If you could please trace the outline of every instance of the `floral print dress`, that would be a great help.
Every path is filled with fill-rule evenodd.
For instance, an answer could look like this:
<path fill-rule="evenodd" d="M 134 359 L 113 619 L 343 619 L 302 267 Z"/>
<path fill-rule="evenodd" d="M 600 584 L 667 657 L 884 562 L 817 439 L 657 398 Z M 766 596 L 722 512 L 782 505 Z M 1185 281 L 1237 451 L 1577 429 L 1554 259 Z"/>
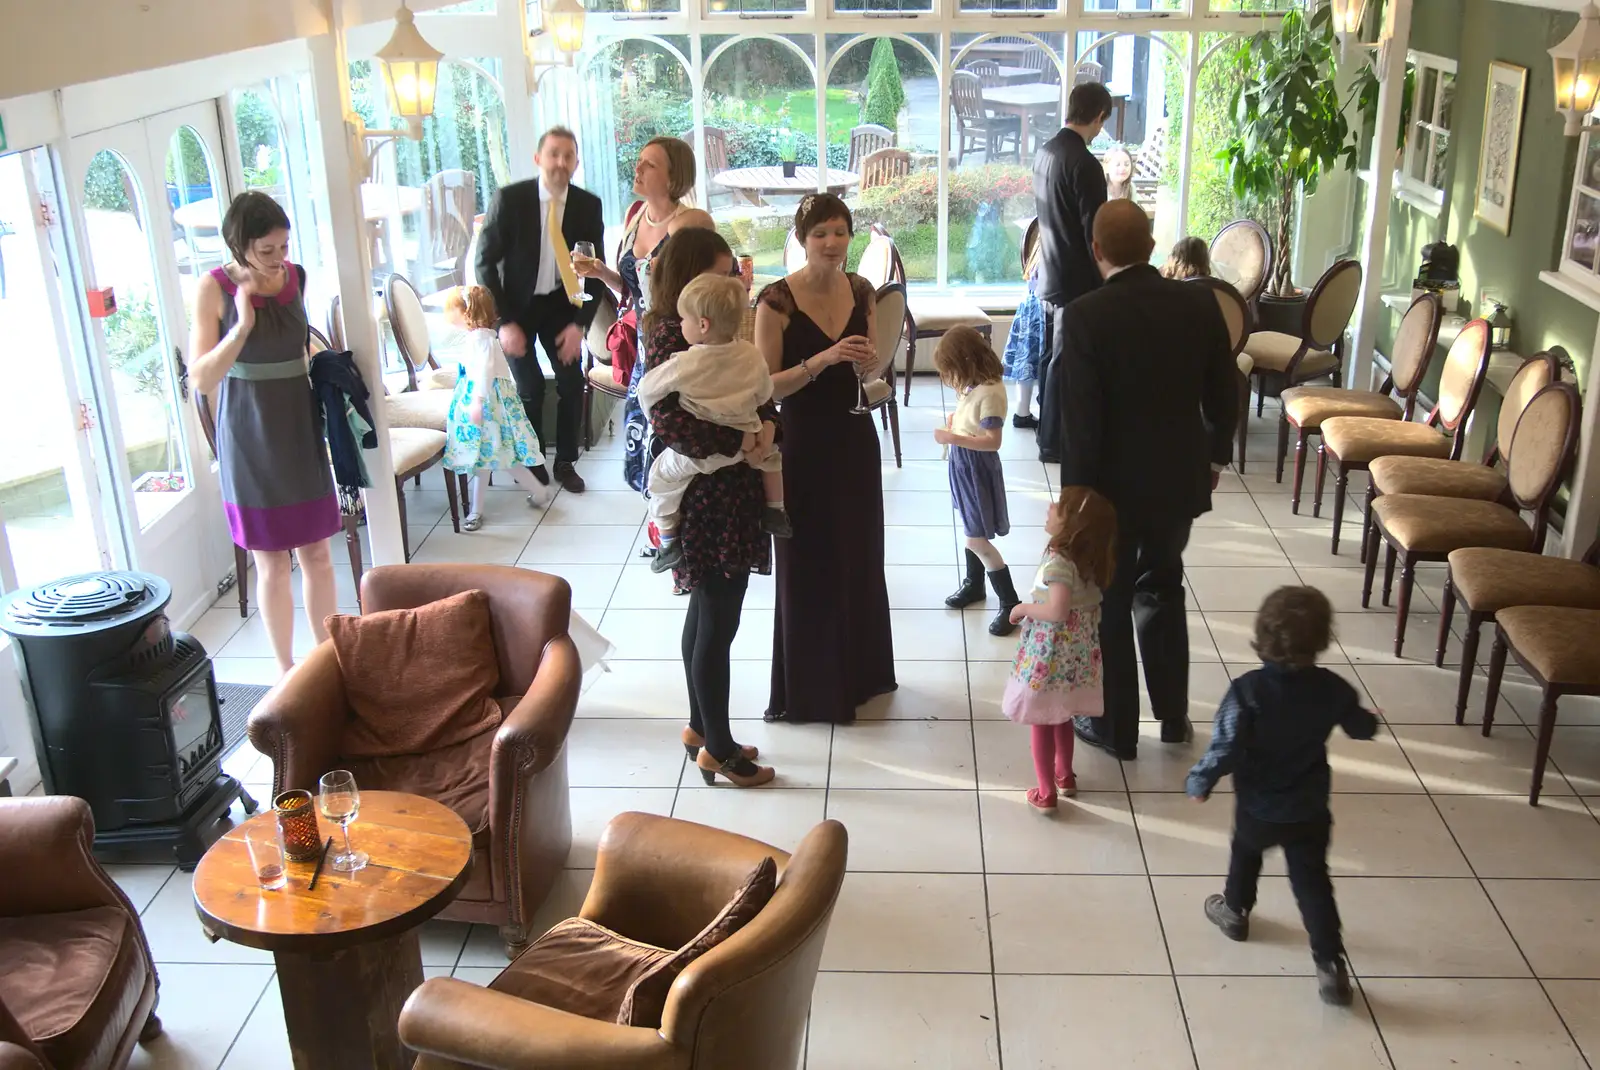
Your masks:
<path fill-rule="evenodd" d="M 1099 637 L 1101 593 L 1097 587 L 1080 576 L 1075 566 L 1064 557 L 1047 550 L 1035 578 L 1031 599 L 1036 602 L 1046 601 L 1049 584 L 1068 584 L 1071 609 L 1063 622 L 1025 620 L 1018 650 L 1002 701 L 1002 711 L 1010 720 L 1022 724 L 1062 724 L 1077 716 L 1100 716 L 1104 711 L 1102 689 L 1102 665 Z"/>
<path fill-rule="evenodd" d="M 537 467 L 543 464 L 541 446 L 520 399 L 495 331 L 482 328 L 469 331 L 468 350 L 460 365 L 460 373 L 447 414 L 447 437 L 443 465 L 452 472 L 465 473 L 480 469 L 503 470 L 520 466 Z M 483 399 L 482 421 L 474 422 L 470 416 L 475 398 Z"/>

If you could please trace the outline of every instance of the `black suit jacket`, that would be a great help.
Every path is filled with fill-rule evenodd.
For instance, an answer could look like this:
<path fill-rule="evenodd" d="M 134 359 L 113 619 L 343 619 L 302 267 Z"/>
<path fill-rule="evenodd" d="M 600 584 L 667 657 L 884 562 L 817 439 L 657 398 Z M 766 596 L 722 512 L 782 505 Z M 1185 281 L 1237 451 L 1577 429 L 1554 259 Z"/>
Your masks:
<path fill-rule="evenodd" d="M 543 246 L 544 213 L 540 204 L 538 179 L 528 179 L 500 187 L 490 203 L 479 241 L 476 266 L 479 282 L 493 294 L 500 320 L 515 322 L 531 335 L 537 325 L 531 322 L 531 309 Z M 597 255 L 604 262 L 604 227 L 601 199 L 574 185 L 568 185 L 561 229 L 569 250 L 576 241 L 592 241 Z M 574 309 L 578 327 L 586 331 L 605 288 L 602 281 L 592 278 L 584 280 L 585 288 L 594 299 Z"/>
<path fill-rule="evenodd" d="M 1211 508 L 1211 465 L 1229 463 L 1238 413 L 1237 371 L 1225 321 L 1210 289 L 1161 277 L 1154 267 L 1139 265 L 1115 274 L 1102 288 L 1071 303 L 1062 314 L 1064 345 L 1056 370 L 1062 421 L 1062 485 L 1089 485 L 1105 495 L 1118 509 L 1120 525 L 1132 532 L 1195 518 Z"/>
<path fill-rule="evenodd" d="M 1080 135 L 1065 126 L 1036 155 L 1034 165 L 1034 185 L 1041 240 L 1038 293 L 1041 300 L 1056 306 L 1065 305 L 1100 286 L 1101 278 L 1092 251 L 1093 217 L 1107 198 L 1105 172 Z"/>

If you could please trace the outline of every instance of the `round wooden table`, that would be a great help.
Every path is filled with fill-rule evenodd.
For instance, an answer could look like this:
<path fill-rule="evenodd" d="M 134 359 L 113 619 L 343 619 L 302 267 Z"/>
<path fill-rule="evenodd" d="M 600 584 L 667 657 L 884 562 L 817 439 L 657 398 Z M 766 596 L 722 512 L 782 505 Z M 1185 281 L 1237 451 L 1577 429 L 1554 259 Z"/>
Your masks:
<path fill-rule="evenodd" d="M 333 836 L 335 845 L 313 891 L 307 888 L 316 862 L 289 863 L 288 884 L 275 892 L 261 889 L 250 864 L 243 830 L 277 818 L 269 809 L 228 832 L 207 851 L 194 872 L 193 891 L 197 913 L 209 936 L 273 952 L 295 1070 L 410 1070 L 417 1056 L 401 1043 L 396 1026 L 403 1003 L 423 979 L 417 928 L 453 901 L 471 874 L 472 837 L 465 823 L 448 807 L 423 797 L 387 791 L 362 791 L 360 816 L 350 829 L 353 845 L 371 856 L 367 866 L 353 874 L 333 871 L 330 860 L 342 842 L 342 832 L 320 818 L 322 837 Z"/>
<path fill-rule="evenodd" d="M 733 169 L 719 172 L 711 177 L 715 183 L 740 193 L 753 205 L 762 205 L 762 194 L 800 195 L 818 192 L 819 168 L 809 166 L 797 167 L 793 177 L 784 177 L 782 166 L 763 166 Z M 860 181 L 859 175 L 849 171 L 829 169 L 824 179 L 827 192 L 840 196 Z"/>

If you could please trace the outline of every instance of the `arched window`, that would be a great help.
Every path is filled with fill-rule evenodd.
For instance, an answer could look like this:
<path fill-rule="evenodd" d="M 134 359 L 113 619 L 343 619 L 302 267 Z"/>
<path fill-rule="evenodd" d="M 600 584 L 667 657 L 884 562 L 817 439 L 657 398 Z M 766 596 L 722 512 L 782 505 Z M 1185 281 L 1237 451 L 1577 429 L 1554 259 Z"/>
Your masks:
<path fill-rule="evenodd" d="M 686 58 L 687 39 L 623 39 L 606 43 L 591 56 L 583 69 L 581 98 L 576 109 L 584 186 L 602 198 L 607 225 L 620 225 L 633 199 L 633 176 L 639 153 L 644 144 L 656 136 L 684 137 L 692 142 L 694 122 L 692 85 Z M 606 259 L 614 261 L 615 249 L 608 249 Z"/>

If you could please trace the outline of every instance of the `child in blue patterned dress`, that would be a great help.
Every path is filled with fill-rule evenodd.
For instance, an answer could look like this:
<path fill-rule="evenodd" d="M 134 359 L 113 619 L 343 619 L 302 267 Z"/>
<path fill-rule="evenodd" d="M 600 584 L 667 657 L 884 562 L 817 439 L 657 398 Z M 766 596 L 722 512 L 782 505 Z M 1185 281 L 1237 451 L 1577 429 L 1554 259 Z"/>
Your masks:
<path fill-rule="evenodd" d="M 447 416 L 444 466 L 450 473 L 471 473 L 464 531 L 476 531 L 483 525 L 483 471 L 508 470 L 519 488 L 526 492 L 528 505 L 543 508 L 552 498 L 540 443 L 523 406 L 495 330 L 496 314 L 493 298 L 484 286 L 454 288 L 446 300 L 446 316 L 451 324 L 467 332 L 466 352 Z"/>
<path fill-rule="evenodd" d="M 1073 717 L 1103 714 L 1102 666 L 1099 636 L 1101 593 L 1111 583 L 1116 555 L 1116 515 L 1112 504 L 1096 491 L 1082 486 L 1066 486 L 1047 514 L 1045 528 L 1050 540 L 1033 583 L 1032 600 L 1013 607 L 1010 619 L 1025 626 L 1002 701 L 1002 713 L 1015 722 L 1031 726 L 1031 746 L 1038 786 L 1026 792 L 1029 804 L 1042 812 L 1056 809 L 1058 793 L 1075 796 Z"/>
<path fill-rule="evenodd" d="M 1005 381 L 1016 383 L 1015 413 L 1012 420 L 1013 427 L 1020 429 L 1038 429 L 1038 419 L 1030 412 L 1045 346 L 1045 325 L 1043 307 L 1037 292 L 1040 241 L 1036 239 L 1024 271 L 1027 287 L 1025 296 L 1018 306 L 1010 326 L 1002 358 Z"/>

